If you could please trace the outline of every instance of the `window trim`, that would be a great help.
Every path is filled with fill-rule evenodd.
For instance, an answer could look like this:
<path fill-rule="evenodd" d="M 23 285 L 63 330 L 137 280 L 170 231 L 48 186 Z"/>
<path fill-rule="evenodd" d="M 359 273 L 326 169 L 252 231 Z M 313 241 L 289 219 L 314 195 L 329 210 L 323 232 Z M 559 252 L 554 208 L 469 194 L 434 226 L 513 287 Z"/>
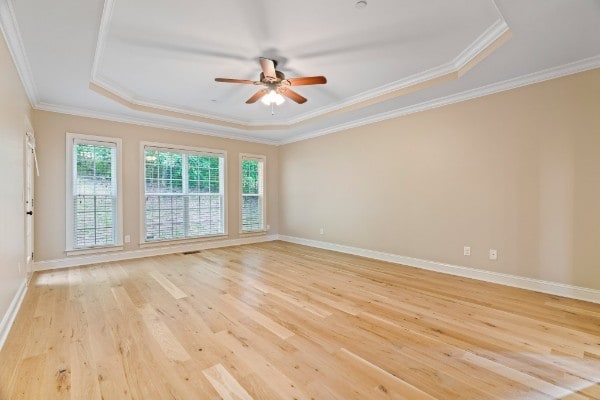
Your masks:
<path fill-rule="evenodd" d="M 158 142 L 140 141 L 139 162 L 140 167 L 139 182 L 139 243 L 140 247 L 151 247 L 172 244 L 202 242 L 218 239 L 228 238 L 228 210 L 227 155 L 227 151 L 219 149 L 214 149 L 191 146 L 170 144 Z M 224 207 L 223 218 L 223 233 L 203 236 L 168 239 L 163 239 L 147 241 L 145 237 L 146 233 L 145 217 L 145 182 L 146 176 L 144 155 L 146 148 L 150 148 L 158 150 L 163 150 L 184 151 L 207 155 L 215 155 L 223 157 L 223 203 Z"/>
<path fill-rule="evenodd" d="M 266 234 L 268 230 L 267 227 L 267 209 L 266 205 L 267 201 L 267 157 L 263 155 L 244 153 L 239 153 L 239 164 L 238 168 L 239 178 L 238 185 L 239 183 L 239 199 L 238 197 L 239 205 L 238 209 L 239 225 L 239 235 L 249 235 Z M 242 212 L 243 200 L 243 188 L 242 163 L 244 159 L 249 160 L 255 160 L 263 163 L 263 174 L 262 178 L 263 182 L 262 204 L 263 230 L 244 231 L 243 228 Z"/>
<path fill-rule="evenodd" d="M 66 217 L 65 234 L 66 238 L 65 247 L 65 252 L 67 256 L 74 255 L 99 253 L 101 252 L 123 250 L 123 207 L 122 162 L 122 138 L 66 132 L 66 182 L 65 189 Z M 73 216 L 74 208 L 71 200 L 73 193 L 73 178 L 74 160 L 73 153 L 75 142 L 81 143 L 100 144 L 104 143 L 114 145 L 116 149 L 116 165 L 117 197 L 116 201 L 117 209 L 115 239 L 115 244 L 106 246 L 97 246 L 82 248 L 73 248 L 74 240 L 73 236 L 74 220 Z"/>

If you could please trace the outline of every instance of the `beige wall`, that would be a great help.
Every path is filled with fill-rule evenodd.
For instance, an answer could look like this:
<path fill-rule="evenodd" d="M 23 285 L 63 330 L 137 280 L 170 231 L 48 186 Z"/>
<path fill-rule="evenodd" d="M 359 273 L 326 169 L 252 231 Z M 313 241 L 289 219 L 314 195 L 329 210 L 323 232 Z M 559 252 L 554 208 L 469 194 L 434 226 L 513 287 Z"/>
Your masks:
<path fill-rule="evenodd" d="M 268 221 L 274 233 L 330 242 L 453 264 L 600 289 L 600 264 L 594 252 L 600 241 L 600 69 L 343 132 L 279 147 L 258 144 L 39 111 L 34 112 L 41 174 L 37 182 L 36 251 L 38 261 L 65 258 L 65 131 L 123 138 L 124 166 L 124 232 L 133 238 L 124 250 L 136 250 L 139 246 L 139 141 L 151 141 L 223 149 L 228 151 L 229 233 L 231 238 L 238 238 L 238 153 L 243 152 L 265 154 L 268 158 Z M 487 257 L 489 248 L 498 249 L 499 259 L 491 262 Z M 461 252 L 464 245 L 472 246 L 472 257 L 464 257 Z"/>
<path fill-rule="evenodd" d="M 280 234 L 335 243 L 493 271 L 600 289 L 600 83 L 600 69 L 392 120 L 283 146 L 280 150 Z M 498 261 L 490 261 L 487 254 L 490 248 L 498 249 Z M 462 256 L 464 244 L 472 247 L 472 257 Z M 319 227 L 324 227 L 324 235 L 319 234 Z"/>
<path fill-rule="evenodd" d="M 261 154 L 267 156 L 267 222 L 270 226 L 270 233 L 277 233 L 278 225 L 277 195 L 278 191 L 278 149 L 274 146 L 166 130 L 41 111 L 35 111 L 34 115 L 40 172 L 40 176 L 36 184 L 36 261 L 57 260 L 65 257 L 65 164 L 66 160 L 65 149 L 66 132 L 115 137 L 122 138 L 123 166 L 123 193 L 124 235 L 131 235 L 131 243 L 125 244 L 125 251 L 138 249 L 140 240 L 140 141 L 146 141 L 227 150 L 228 230 L 230 240 L 239 237 L 239 153 Z"/>
<path fill-rule="evenodd" d="M 24 148 L 26 128 L 26 118 L 30 118 L 31 108 L 3 37 L 0 32 L 0 210 L 0 321 L 5 314 L 19 287 L 25 279 L 25 250 L 24 241 L 25 232 L 24 195 Z"/>

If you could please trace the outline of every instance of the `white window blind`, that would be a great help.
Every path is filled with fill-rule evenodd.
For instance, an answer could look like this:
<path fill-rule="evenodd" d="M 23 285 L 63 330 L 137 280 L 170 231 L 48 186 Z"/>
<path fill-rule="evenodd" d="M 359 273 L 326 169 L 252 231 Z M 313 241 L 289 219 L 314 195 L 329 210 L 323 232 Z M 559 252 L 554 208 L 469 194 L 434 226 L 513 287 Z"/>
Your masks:
<path fill-rule="evenodd" d="M 225 234 L 224 154 L 145 146 L 144 150 L 145 188 L 145 241 L 151 241 L 189 238 Z"/>
<path fill-rule="evenodd" d="M 71 248 L 78 249 L 112 246 L 117 244 L 118 223 L 117 214 L 117 143 L 89 141 L 75 138 L 72 145 L 72 233 Z"/>
<path fill-rule="evenodd" d="M 241 155 L 241 232 L 256 232 L 265 230 L 264 175 L 265 158 L 262 156 Z"/>

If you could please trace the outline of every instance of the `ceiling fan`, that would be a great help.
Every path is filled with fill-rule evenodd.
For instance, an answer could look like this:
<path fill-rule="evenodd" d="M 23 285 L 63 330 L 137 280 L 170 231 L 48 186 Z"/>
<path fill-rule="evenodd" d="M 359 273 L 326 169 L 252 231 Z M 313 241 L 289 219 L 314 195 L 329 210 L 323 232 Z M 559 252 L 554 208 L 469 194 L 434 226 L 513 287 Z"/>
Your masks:
<path fill-rule="evenodd" d="M 327 83 L 327 79 L 323 76 L 318 76 L 294 78 L 286 78 L 282 72 L 276 70 L 277 64 L 276 60 L 260 57 L 259 59 L 262 70 L 258 81 L 223 78 L 215 78 L 215 81 L 220 82 L 246 84 L 257 85 L 267 87 L 258 91 L 245 102 L 250 105 L 261 99 L 265 104 L 270 105 L 276 104 L 279 105 L 284 102 L 284 96 L 299 104 L 305 103 L 308 100 L 290 88 L 291 86 L 310 85 L 323 84 Z"/>

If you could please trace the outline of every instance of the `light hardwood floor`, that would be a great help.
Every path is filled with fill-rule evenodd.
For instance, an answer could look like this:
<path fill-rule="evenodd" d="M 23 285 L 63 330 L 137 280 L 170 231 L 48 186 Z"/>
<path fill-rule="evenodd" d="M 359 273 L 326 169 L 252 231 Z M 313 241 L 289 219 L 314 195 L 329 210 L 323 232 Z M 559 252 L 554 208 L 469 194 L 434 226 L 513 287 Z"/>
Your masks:
<path fill-rule="evenodd" d="M 13 399 L 364 399 L 600 399 L 600 305 L 520 290 L 282 242 L 268 243 L 203 251 L 196 254 L 180 254 L 37 273 L 0 357 L 0 398 Z"/>

